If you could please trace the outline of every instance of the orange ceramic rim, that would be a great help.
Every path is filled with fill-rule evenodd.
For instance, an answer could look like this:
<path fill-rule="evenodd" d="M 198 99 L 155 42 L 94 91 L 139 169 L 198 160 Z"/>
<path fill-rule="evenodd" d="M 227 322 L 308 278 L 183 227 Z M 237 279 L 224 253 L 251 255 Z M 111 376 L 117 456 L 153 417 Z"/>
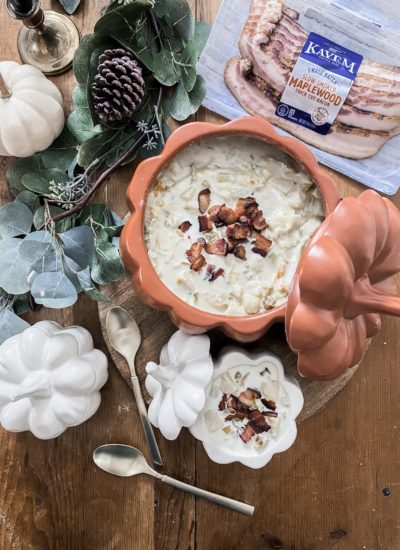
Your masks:
<path fill-rule="evenodd" d="M 263 140 L 282 150 L 299 163 L 309 174 L 321 193 L 326 217 L 334 210 L 340 199 L 334 181 L 321 170 L 313 154 L 304 144 L 296 139 L 280 135 L 270 123 L 257 116 L 246 116 L 222 125 L 199 122 L 189 123 L 174 131 L 168 139 L 162 153 L 158 156 L 144 160 L 137 168 L 127 190 L 127 201 L 132 215 L 124 227 L 121 237 L 121 254 L 126 267 L 131 274 L 131 282 L 136 293 L 143 302 L 157 309 L 167 311 L 176 326 L 192 334 L 198 334 L 216 328 L 238 341 L 244 342 L 253 341 L 262 336 L 274 322 L 284 321 L 286 304 L 256 315 L 240 317 L 233 317 L 212 313 L 198 309 L 188 304 L 171 291 L 160 279 L 148 255 L 144 235 L 145 210 L 148 194 L 155 179 L 162 169 L 181 150 L 196 141 L 211 137 L 233 135 L 246 135 Z"/>

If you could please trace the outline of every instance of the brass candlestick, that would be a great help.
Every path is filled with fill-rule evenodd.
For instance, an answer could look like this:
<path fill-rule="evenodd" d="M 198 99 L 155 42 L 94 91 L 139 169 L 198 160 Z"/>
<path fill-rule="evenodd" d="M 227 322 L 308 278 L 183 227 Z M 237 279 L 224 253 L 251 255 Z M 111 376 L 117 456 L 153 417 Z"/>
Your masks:
<path fill-rule="evenodd" d="M 7 12 L 15 19 L 20 20 L 23 24 L 18 34 L 17 43 L 18 50 L 21 60 L 36 67 L 46 75 L 54 75 L 63 73 L 71 67 L 75 51 L 79 45 L 80 35 L 76 26 L 68 17 L 53 11 L 42 11 L 39 0 L 31 0 L 31 9 L 24 13 L 20 13 L 14 0 L 5 0 Z"/>

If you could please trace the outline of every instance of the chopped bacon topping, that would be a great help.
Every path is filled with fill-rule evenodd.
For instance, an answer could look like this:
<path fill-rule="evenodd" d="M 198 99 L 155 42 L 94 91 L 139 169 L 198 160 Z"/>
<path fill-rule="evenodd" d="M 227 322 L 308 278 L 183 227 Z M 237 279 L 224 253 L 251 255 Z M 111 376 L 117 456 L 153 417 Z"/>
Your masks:
<path fill-rule="evenodd" d="M 206 215 L 201 215 L 203 216 L 198 216 L 199 226 L 199 231 L 202 232 L 206 232 L 211 231 L 212 227 L 212 225 L 210 217 Z"/>
<path fill-rule="evenodd" d="M 251 217 L 252 224 L 255 230 L 260 231 L 261 231 L 265 230 L 268 226 L 262 211 L 261 210 L 257 210 Z"/>
<path fill-rule="evenodd" d="M 246 250 L 244 246 L 242 245 L 236 245 L 233 249 L 233 254 L 238 258 L 244 260 L 246 260 Z"/>
<path fill-rule="evenodd" d="M 265 257 L 267 254 L 272 245 L 272 241 L 261 235 L 257 235 L 255 240 L 253 244 L 254 244 L 252 251 Z"/>
<path fill-rule="evenodd" d="M 254 400 L 261 398 L 261 394 L 258 390 L 249 388 L 244 391 L 241 392 L 239 396 L 239 401 L 248 407 L 253 407 L 254 405 Z"/>
<path fill-rule="evenodd" d="M 190 221 L 185 221 L 181 223 L 178 228 L 183 232 L 187 232 L 189 230 L 192 225 Z"/>
<path fill-rule="evenodd" d="M 264 431 L 268 431 L 271 427 L 266 420 L 263 414 L 258 411 L 259 410 L 255 410 L 250 414 L 249 419 L 257 424 L 258 427 Z"/>
<path fill-rule="evenodd" d="M 229 225 L 234 223 L 237 221 L 238 217 L 233 209 L 230 208 L 223 205 L 220 209 L 218 213 L 218 217 L 224 224 Z"/>
<path fill-rule="evenodd" d="M 229 394 L 223 393 L 221 400 L 218 406 L 218 410 L 222 411 L 224 410 L 231 409 L 235 411 L 239 408 L 240 408 L 240 404 L 237 397 L 231 394 Z"/>
<path fill-rule="evenodd" d="M 210 197 L 211 193 L 209 189 L 207 188 L 199 192 L 198 197 L 198 203 L 200 212 L 203 214 L 207 211 L 210 205 Z"/>
<path fill-rule="evenodd" d="M 225 224 L 224 223 L 219 217 L 219 213 L 223 205 L 212 205 L 208 210 L 208 216 L 209 214 L 211 220 L 215 225 L 216 227 L 220 227 Z"/>
<path fill-rule="evenodd" d="M 276 410 L 276 402 L 272 400 L 268 400 L 264 398 L 262 398 L 261 401 L 262 403 L 265 407 L 270 409 L 274 411 Z"/>
<path fill-rule="evenodd" d="M 236 211 L 237 216 L 249 215 L 248 214 L 248 210 L 250 209 L 251 210 L 255 208 L 258 208 L 258 204 L 255 199 L 254 197 L 248 196 L 250 197 L 243 198 L 239 198 L 237 202 L 235 211 Z"/>
<path fill-rule="evenodd" d="M 191 264 L 190 269 L 197 272 L 198 271 L 200 271 L 204 266 L 206 264 L 206 260 L 204 256 L 202 255 L 201 255 Z"/>
<path fill-rule="evenodd" d="M 213 281 L 219 277 L 224 275 L 224 270 L 223 268 L 219 268 L 217 269 L 212 271 L 210 279 L 210 281 Z"/>
<path fill-rule="evenodd" d="M 233 240 L 245 242 L 251 234 L 251 230 L 249 226 L 243 225 L 239 223 L 235 223 L 227 227 L 227 237 L 229 240 Z"/>
<path fill-rule="evenodd" d="M 254 388 L 248 388 L 244 391 L 242 391 L 238 397 L 232 394 L 228 394 L 224 393 L 218 406 L 218 411 L 226 411 L 230 413 L 225 417 L 225 422 L 236 420 L 243 420 L 244 429 L 238 434 L 246 444 L 251 440 L 254 435 L 267 432 L 271 429 L 271 425 L 267 421 L 266 417 L 277 417 L 279 413 L 272 411 L 261 412 L 256 408 L 254 408 L 254 400 L 261 398 L 261 392 Z M 261 402 L 266 402 L 275 405 L 274 401 L 270 401 L 263 398 Z"/>
<path fill-rule="evenodd" d="M 261 433 L 264 431 L 268 431 L 261 428 L 254 422 L 253 421 L 249 421 L 244 430 L 240 435 L 241 439 L 246 443 L 249 442 L 254 435 Z"/>
<path fill-rule="evenodd" d="M 191 248 L 186 251 L 186 255 L 191 265 L 190 268 L 195 271 L 198 271 L 205 265 L 206 261 L 202 253 L 203 247 L 204 247 L 203 243 L 197 241 L 191 244 Z"/>
<path fill-rule="evenodd" d="M 225 256 L 228 252 L 228 244 L 226 240 L 224 239 L 219 239 L 215 241 L 211 243 L 212 242 L 207 242 L 205 246 L 205 249 L 207 253 L 212 254 Z"/>

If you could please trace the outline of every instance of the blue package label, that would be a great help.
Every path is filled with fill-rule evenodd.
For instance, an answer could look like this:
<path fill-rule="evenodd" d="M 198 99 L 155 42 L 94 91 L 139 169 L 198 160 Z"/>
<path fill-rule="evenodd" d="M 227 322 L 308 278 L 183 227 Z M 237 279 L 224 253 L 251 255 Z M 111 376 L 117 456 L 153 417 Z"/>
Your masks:
<path fill-rule="evenodd" d="M 361 55 L 341 46 L 330 40 L 315 33 L 310 33 L 296 62 L 276 110 L 276 115 L 324 135 L 328 133 L 342 106 L 345 101 L 363 59 Z"/>

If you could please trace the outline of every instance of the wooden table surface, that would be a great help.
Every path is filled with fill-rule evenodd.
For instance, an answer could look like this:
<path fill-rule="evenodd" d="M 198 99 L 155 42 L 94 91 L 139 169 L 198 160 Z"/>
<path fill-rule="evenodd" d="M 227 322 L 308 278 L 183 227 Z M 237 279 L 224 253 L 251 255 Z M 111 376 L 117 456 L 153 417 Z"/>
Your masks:
<path fill-rule="evenodd" d="M 92 419 L 55 440 L 41 441 L 28 434 L 11 434 L 0 430 L 0 549 L 89 550 L 118 549 L 130 550 L 193 549 L 205 550 L 304 549 L 310 550 L 341 549 L 400 549 L 400 322 L 386 317 L 381 333 L 375 337 L 363 364 L 350 383 L 323 412 L 301 424 L 295 445 L 286 453 L 276 456 L 266 468 L 253 471 L 240 465 L 224 466 L 213 464 L 207 457 L 201 445 L 185 431 L 175 443 L 159 438 L 166 472 L 188 482 L 256 505 L 255 515 L 250 519 L 162 486 L 146 477 L 121 479 L 105 474 L 94 466 L 91 458 L 94 447 L 109 442 L 129 443 L 145 450 L 144 439 L 130 390 L 111 364 L 109 381 L 102 393 L 102 406 Z M 63 324 L 80 324 L 92 331 L 96 345 L 105 350 L 100 330 L 96 305 L 83 296 L 74 308 L 60 311 L 43 310 L 28 320 L 53 319 Z M 16 36 L 19 25 L 7 17 L 3 6 L 0 12 L 0 60 L 17 59 Z M 74 19 L 83 34 L 90 32 L 106 0 L 83 0 Z M 124 213 L 124 191 L 133 169 L 128 167 L 117 174 L 108 185 L 109 203 Z M 212 22 L 220 5 L 218 0 L 192 0 L 196 16 Z M 63 92 L 68 108 L 74 84 L 74 76 L 70 73 L 53 79 Z M 334 173 L 342 195 L 357 195 L 363 187 Z M 8 200 L 5 178 L 6 159 L 1 159 L 0 204 Z M 209 112 L 201 111 L 195 118 L 203 120 L 223 121 Z M 58 1 L 43 1 L 44 8 L 59 9 Z M 383 488 L 389 488 L 390 496 L 384 496 Z"/>

